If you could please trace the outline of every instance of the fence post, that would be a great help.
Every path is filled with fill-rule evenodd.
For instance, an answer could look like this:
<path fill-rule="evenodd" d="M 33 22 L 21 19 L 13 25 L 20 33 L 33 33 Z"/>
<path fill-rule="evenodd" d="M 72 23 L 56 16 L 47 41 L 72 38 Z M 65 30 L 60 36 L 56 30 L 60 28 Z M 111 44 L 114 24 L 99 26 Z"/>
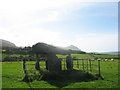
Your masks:
<path fill-rule="evenodd" d="M 82 61 L 83 71 L 84 69 L 84 60 L 82 60 Z"/>
<path fill-rule="evenodd" d="M 79 60 L 77 60 L 77 67 L 79 70 Z"/>
<path fill-rule="evenodd" d="M 98 60 L 98 66 L 99 74 L 98 72 L 99 76 L 101 76 L 100 65 L 100 60 Z"/>
<path fill-rule="evenodd" d="M 87 66 L 87 72 L 89 72 L 88 69 L 88 59 L 86 59 L 87 64 L 86 62 Z"/>
<path fill-rule="evenodd" d="M 92 71 L 91 64 L 91 60 L 89 59 L 90 71 L 91 73 Z"/>
<path fill-rule="evenodd" d="M 64 58 L 64 71 L 66 68 L 66 63 L 65 65 L 66 60 Z"/>
<path fill-rule="evenodd" d="M 23 59 L 23 70 L 25 74 L 25 75 L 22 81 L 29 82 L 27 81 L 31 81 L 29 78 L 28 73 L 27 75 L 26 64 L 26 59 Z"/>
<path fill-rule="evenodd" d="M 27 74 L 26 67 L 26 59 L 23 59 L 23 69 L 25 74 Z"/>

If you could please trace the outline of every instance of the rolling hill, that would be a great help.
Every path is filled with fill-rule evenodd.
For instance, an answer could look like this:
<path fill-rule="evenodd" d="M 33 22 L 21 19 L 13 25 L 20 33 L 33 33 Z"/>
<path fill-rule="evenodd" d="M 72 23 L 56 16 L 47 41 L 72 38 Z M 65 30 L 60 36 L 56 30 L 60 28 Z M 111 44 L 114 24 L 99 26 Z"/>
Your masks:
<path fill-rule="evenodd" d="M 9 47 L 16 48 L 17 46 L 13 43 L 9 41 L 1 39 L 0 40 L 0 47 Z"/>
<path fill-rule="evenodd" d="M 79 51 L 81 51 L 79 48 L 73 45 L 69 45 L 71 46 L 64 47 L 67 49 Z"/>

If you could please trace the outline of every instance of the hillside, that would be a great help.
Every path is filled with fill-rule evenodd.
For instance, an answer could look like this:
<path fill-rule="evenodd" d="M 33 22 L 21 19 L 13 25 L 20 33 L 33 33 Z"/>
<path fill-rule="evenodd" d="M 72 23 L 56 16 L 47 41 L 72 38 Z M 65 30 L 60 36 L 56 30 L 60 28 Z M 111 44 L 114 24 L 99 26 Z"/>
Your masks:
<path fill-rule="evenodd" d="M 69 45 L 71 46 L 67 46 L 66 49 L 76 50 L 77 51 L 81 51 L 79 48 L 73 45 Z"/>
<path fill-rule="evenodd" d="M 15 44 L 11 42 L 6 40 L 0 39 L 0 47 L 16 47 L 16 45 Z"/>

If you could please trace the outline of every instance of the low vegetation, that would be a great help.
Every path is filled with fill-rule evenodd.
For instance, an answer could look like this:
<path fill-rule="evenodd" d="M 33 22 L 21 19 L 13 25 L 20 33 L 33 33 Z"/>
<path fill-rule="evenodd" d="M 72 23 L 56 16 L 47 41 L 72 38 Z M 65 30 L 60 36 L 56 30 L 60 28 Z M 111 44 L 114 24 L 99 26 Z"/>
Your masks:
<path fill-rule="evenodd" d="M 114 60 L 116 61 L 107 60 L 109 61 L 101 61 L 101 74 L 104 79 L 99 78 L 98 80 L 97 80 L 93 78 L 91 79 L 78 81 L 74 80 L 74 79 L 72 80 L 71 76 L 67 75 L 70 77 L 64 78 L 63 76 L 59 75 L 59 80 L 51 80 L 51 78 L 46 80 L 46 76 L 48 79 L 48 74 L 47 74 L 42 78 L 44 79 L 38 80 L 34 80 L 31 82 L 24 82 L 22 81 L 24 77 L 24 73 L 22 67 L 23 67 L 22 62 L 23 61 L 10 62 L 0 62 L 1 63 L 2 63 L 2 87 L 5 88 L 118 88 L 118 75 L 119 77 L 118 70 L 118 59 Z M 93 58 L 93 55 L 85 54 L 73 54 L 71 55 L 75 58 Z M 94 57 L 111 58 L 118 57 L 117 55 L 94 55 Z M 44 62 L 40 62 L 42 68 L 45 68 L 45 64 Z M 59 58 L 65 58 L 65 55 L 58 55 Z M 8 55 L 4 54 L 3 53 L 3 58 L 4 58 Z M 35 67 L 34 66 L 30 66 L 31 70 Z M 27 63 L 36 63 L 33 61 L 31 61 Z M 67 76 L 66 73 L 64 73 L 61 75 Z M 52 74 L 48 73 L 51 75 L 55 75 L 57 78 L 56 74 Z M 72 75 L 76 73 L 74 72 L 69 75 Z M 12 56 L 19 56 L 19 54 L 15 55 Z M 82 70 L 81 66 L 79 69 L 80 70 Z M 76 66 L 73 67 L 76 69 Z M 90 73 L 91 77 L 92 77 L 92 75 Z M 75 60 L 74 63 L 76 63 Z M 79 76 L 75 77 L 77 78 Z M 75 74 L 77 75 L 79 74 Z"/>

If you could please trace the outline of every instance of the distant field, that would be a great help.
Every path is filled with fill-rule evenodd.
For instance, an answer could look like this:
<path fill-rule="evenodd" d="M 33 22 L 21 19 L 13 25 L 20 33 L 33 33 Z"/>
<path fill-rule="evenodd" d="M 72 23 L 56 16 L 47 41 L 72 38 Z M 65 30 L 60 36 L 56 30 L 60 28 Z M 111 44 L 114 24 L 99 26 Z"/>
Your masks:
<path fill-rule="evenodd" d="M 36 81 L 36 80 L 32 82 L 29 83 L 23 82 L 20 81 L 23 79 L 24 75 L 22 68 L 22 62 L 1 62 L 0 63 L 2 63 L 2 87 L 5 88 L 60 88 L 58 87 L 60 86 L 54 85 L 46 81 Z M 112 61 L 108 60 L 110 61 L 101 61 L 101 73 L 104 79 L 104 80 L 99 79 L 99 80 L 92 81 L 88 82 L 77 82 L 71 83 L 67 85 L 64 85 L 63 89 L 64 88 L 118 88 L 118 60 Z M 72 56 L 78 58 L 92 58 L 92 55 L 80 54 L 81 55 L 77 54 L 73 54 Z M 116 55 L 94 55 L 97 57 L 109 58 L 109 57 L 113 58 L 111 57 L 119 57 Z M 46 63 L 42 62 L 39 64 L 43 65 L 40 67 L 45 68 L 44 64 Z M 58 55 L 59 59 L 61 56 L 61 58 L 65 58 L 66 57 L 62 55 Z M 33 61 L 31 62 L 27 62 L 30 63 L 36 63 Z M 58 83 L 60 82 L 56 82 L 54 83 Z M 76 67 L 77 66 L 73 67 L 76 68 Z M 78 68 L 81 69 L 83 68 Z M 75 61 L 74 63 L 76 63 Z"/>
<path fill-rule="evenodd" d="M 3 59 L 7 56 L 16 57 L 20 57 L 21 55 L 19 54 L 2 54 L 2 59 Z M 22 55 L 23 56 L 29 56 L 27 55 Z"/>
<path fill-rule="evenodd" d="M 95 54 L 96 55 L 90 54 L 72 54 L 73 57 L 80 58 L 92 58 L 97 57 L 108 58 L 119 57 L 120 55 L 104 55 L 106 54 L 102 55 L 104 54 L 99 55 Z M 17 57 L 22 56 L 18 54 L 9 54 L 11 55 L 6 54 L 2 54 L 2 58 L 5 58 L 7 56 Z M 65 55 L 56 55 L 61 58 L 65 58 L 67 56 Z M 21 55 L 23 56 L 27 56 L 29 55 Z M 1 55 L 0 54 L 0 56 L 1 56 Z"/>
<path fill-rule="evenodd" d="M 116 55 L 101 55 L 103 54 L 99 55 L 95 54 L 96 55 L 90 54 L 72 54 L 72 57 L 81 58 L 85 59 L 94 58 L 118 58 L 120 56 Z M 56 55 L 60 58 L 65 58 L 67 56 L 65 55 Z"/>
<path fill-rule="evenodd" d="M 73 54 L 73 56 L 75 56 L 77 58 L 110 58 L 119 57 L 116 55 L 97 55 L 85 54 L 87 55 L 83 54 Z"/>

